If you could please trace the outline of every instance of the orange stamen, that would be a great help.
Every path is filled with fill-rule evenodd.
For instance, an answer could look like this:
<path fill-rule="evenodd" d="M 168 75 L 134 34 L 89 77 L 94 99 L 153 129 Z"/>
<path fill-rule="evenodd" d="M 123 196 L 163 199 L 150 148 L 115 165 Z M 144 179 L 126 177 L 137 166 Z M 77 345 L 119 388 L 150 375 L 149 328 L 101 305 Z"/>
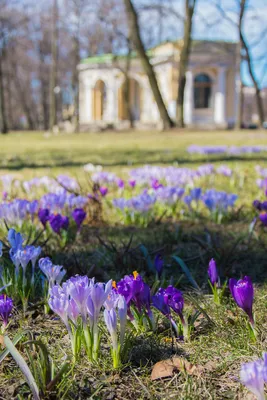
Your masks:
<path fill-rule="evenodd" d="M 136 280 L 139 275 L 140 274 L 136 271 L 133 271 L 134 280 Z"/>
<path fill-rule="evenodd" d="M 116 289 L 117 289 L 117 286 L 116 281 L 112 281 L 112 287 Z"/>

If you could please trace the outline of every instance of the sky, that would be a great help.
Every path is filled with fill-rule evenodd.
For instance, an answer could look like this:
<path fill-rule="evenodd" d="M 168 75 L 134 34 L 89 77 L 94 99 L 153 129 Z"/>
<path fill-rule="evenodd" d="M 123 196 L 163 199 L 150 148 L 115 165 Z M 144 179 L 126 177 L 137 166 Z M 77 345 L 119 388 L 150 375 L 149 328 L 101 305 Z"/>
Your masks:
<path fill-rule="evenodd" d="M 237 26 L 239 5 L 238 5 L 239 0 L 197 0 L 193 26 L 193 38 L 196 39 L 238 41 L 238 31 Z M 247 4 L 244 21 L 244 27 L 245 37 L 250 47 L 253 58 L 253 68 L 255 71 L 257 79 L 261 87 L 267 87 L 267 0 L 247 0 Z M 153 29 L 149 23 L 149 11 L 147 15 L 142 17 L 144 21 L 143 26 L 147 26 L 147 31 L 150 32 L 152 39 L 156 37 L 160 29 L 163 41 L 167 39 L 172 40 L 178 37 L 182 37 L 183 31 L 183 27 L 182 23 L 174 14 L 163 20 L 164 27 L 160 28 L 160 24 L 154 24 Z M 175 11 L 181 15 L 184 15 L 184 0 L 152 0 L 156 3 L 170 7 L 174 7 Z M 246 63 L 242 64 L 242 77 L 246 85 L 252 85 Z M 138 6 L 146 4 L 151 4 L 151 0 L 134 0 Z M 216 6 L 218 3 L 222 7 L 225 13 L 224 18 Z"/>

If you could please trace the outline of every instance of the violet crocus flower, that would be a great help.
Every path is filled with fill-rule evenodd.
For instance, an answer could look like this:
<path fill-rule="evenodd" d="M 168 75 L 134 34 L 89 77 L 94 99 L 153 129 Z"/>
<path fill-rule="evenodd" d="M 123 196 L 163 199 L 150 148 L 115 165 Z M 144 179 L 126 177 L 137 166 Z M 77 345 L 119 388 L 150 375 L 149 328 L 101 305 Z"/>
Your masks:
<path fill-rule="evenodd" d="M 60 232 L 62 225 L 62 218 L 60 214 L 51 214 L 49 218 L 50 225 L 52 229 L 55 233 L 60 234 Z"/>
<path fill-rule="evenodd" d="M 123 345 L 126 330 L 127 318 L 127 305 L 126 301 L 124 297 L 120 295 L 118 295 L 117 307 L 118 309 L 118 314 L 120 322 L 120 344 Z"/>
<path fill-rule="evenodd" d="M 69 218 L 66 216 L 62 216 L 61 228 L 64 230 L 67 230 L 69 226 Z"/>
<path fill-rule="evenodd" d="M 95 325 L 98 321 L 99 315 L 101 308 L 107 299 L 112 289 L 112 280 L 109 280 L 106 284 L 102 283 L 94 283 L 91 285 L 90 296 L 92 302 L 87 303 L 89 313 L 94 315 L 93 316 L 94 322 Z M 92 310 L 92 306 L 93 304 L 93 308 Z"/>
<path fill-rule="evenodd" d="M 240 377 L 241 382 L 256 396 L 258 400 L 265 400 L 264 386 L 264 382 L 266 382 L 267 358 L 266 352 L 263 356 L 263 358 L 253 362 L 246 363 L 241 366 Z"/>
<path fill-rule="evenodd" d="M 86 212 L 81 208 L 77 208 L 73 210 L 72 215 L 73 218 L 77 226 L 78 231 L 79 230 L 83 222 L 86 217 Z"/>
<path fill-rule="evenodd" d="M 163 294 L 159 292 L 156 295 L 152 296 L 152 305 L 159 310 L 162 314 L 166 316 L 170 316 L 170 308 L 168 304 L 166 302 Z"/>
<path fill-rule="evenodd" d="M 156 270 L 159 277 L 161 276 L 163 269 L 164 265 L 164 261 L 161 254 L 157 254 L 155 257 L 154 262 L 154 266 Z"/>
<path fill-rule="evenodd" d="M 62 280 L 66 273 L 66 270 L 62 268 L 64 267 L 62 266 L 53 264 L 49 257 L 44 257 L 46 258 L 41 258 L 39 261 L 39 267 L 40 269 L 46 277 L 49 283 L 49 287 L 51 288 L 52 286 L 56 284 L 60 284 Z"/>
<path fill-rule="evenodd" d="M 0 240 L 0 257 L 2 257 L 3 253 L 3 244 Z"/>
<path fill-rule="evenodd" d="M 69 333 L 71 332 L 68 320 L 69 295 L 66 292 L 62 287 L 58 285 L 54 285 L 49 291 L 49 298 L 48 303 L 50 307 L 55 313 L 59 315 L 59 316 L 67 327 Z"/>
<path fill-rule="evenodd" d="M 259 216 L 260 221 L 261 221 L 264 226 L 267 226 L 267 213 L 261 213 Z"/>
<path fill-rule="evenodd" d="M 104 197 L 106 196 L 108 192 L 108 188 L 104 186 L 101 186 L 99 189 L 101 196 Z"/>
<path fill-rule="evenodd" d="M 10 315 L 13 308 L 13 301 L 11 298 L 4 294 L 3 294 L 1 295 L 0 296 L 0 318 L 2 319 L 4 328 L 7 326 Z"/>
<path fill-rule="evenodd" d="M 219 277 L 215 260 L 213 259 L 211 259 L 209 263 L 208 272 L 209 278 L 212 285 L 213 287 L 219 281 Z"/>
<path fill-rule="evenodd" d="M 151 185 L 151 187 L 155 190 L 160 189 L 158 188 L 163 188 L 163 185 L 161 184 L 160 183 L 157 179 L 153 179 Z"/>
<path fill-rule="evenodd" d="M 254 321 L 252 309 L 254 297 L 254 291 L 252 282 L 250 278 L 251 277 L 245 276 L 244 278 L 237 281 L 236 279 L 232 278 L 230 279 L 229 284 L 229 288 L 236 304 L 248 315 L 251 324 L 254 325 Z"/>
<path fill-rule="evenodd" d="M 120 178 L 118 178 L 117 182 L 118 188 L 123 189 L 124 189 L 125 183 L 124 185 L 124 181 Z"/>
<path fill-rule="evenodd" d="M 43 226 L 45 227 L 48 221 L 49 221 L 50 213 L 49 209 L 47 208 L 40 208 L 38 212 L 38 217 Z"/>
<path fill-rule="evenodd" d="M 55 233 L 60 234 L 61 229 L 66 230 L 68 229 L 69 224 L 69 220 L 67 216 L 63 216 L 59 214 L 51 214 L 49 218 L 50 225 L 52 229 Z"/>
<path fill-rule="evenodd" d="M 83 322 L 84 326 L 86 324 L 87 314 L 87 301 L 91 292 L 92 284 L 93 286 L 94 281 L 90 279 L 86 276 L 81 276 L 77 275 L 77 276 L 72 277 L 63 284 L 64 287 L 69 296 L 74 300 L 81 315 Z"/>
<path fill-rule="evenodd" d="M 182 293 L 177 289 L 171 285 L 170 285 L 165 289 L 159 289 L 159 293 L 161 291 L 164 296 L 166 304 L 168 304 L 175 313 L 179 315 L 180 318 L 182 323 L 184 323 L 183 312 L 184 303 L 184 299 Z"/>
<path fill-rule="evenodd" d="M 20 233 L 15 231 L 14 229 L 10 229 L 8 232 L 7 238 L 11 246 L 12 251 L 13 249 L 14 254 L 17 250 L 22 248 L 23 241 L 24 241 L 21 234 Z"/>
<path fill-rule="evenodd" d="M 104 312 L 104 317 L 105 323 L 109 332 L 111 336 L 113 349 L 116 350 L 117 350 L 118 345 L 117 336 L 117 318 L 116 311 L 113 309 L 107 310 L 109 309 L 105 309 Z"/>
<path fill-rule="evenodd" d="M 117 289 L 118 293 L 124 296 L 128 305 L 129 305 L 132 300 L 138 296 L 143 289 L 144 287 L 144 283 L 142 277 L 136 272 L 138 271 L 134 271 L 132 276 L 131 274 L 126 276 L 121 280 L 117 283 Z"/>
<path fill-rule="evenodd" d="M 131 180 L 128 181 L 130 187 L 133 188 L 136 186 L 136 180 L 131 179 Z"/>

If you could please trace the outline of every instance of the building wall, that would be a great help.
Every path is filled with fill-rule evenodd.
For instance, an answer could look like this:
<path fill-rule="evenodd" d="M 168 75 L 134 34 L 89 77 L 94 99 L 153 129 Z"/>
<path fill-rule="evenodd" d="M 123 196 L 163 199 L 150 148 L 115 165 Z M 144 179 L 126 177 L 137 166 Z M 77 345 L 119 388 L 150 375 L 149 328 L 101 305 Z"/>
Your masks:
<path fill-rule="evenodd" d="M 210 54 L 204 51 L 192 54 L 187 75 L 187 84 L 185 96 L 185 117 L 187 124 L 216 124 L 222 126 L 233 122 L 235 114 L 235 89 L 236 85 L 235 62 L 234 57 L 229 54 Z M 102 119 L 105 123 L 118 123 L 123 113 L 119 109 L 122 100 L 121 90 L 124 80 L 124 76 L 120 68 L 111 63 L 85 66 L 79 73 L 80 85 L 80 124 L 88 124 L 101 121 L 94 121 L 93 115 L 94 99 L 94 88 L 98 80 L 103 80 L 106 90 L 106 103 Z M 178 46 L 169 43 L 160 48 L 156 49 L 151 59 L 152 60 L 163 99 L 171 117 L 175 118 L 176 101 L 178 90 Z M 137 82 L 140 90 L 139 96 L 140 100 L 140 121 L 144 123 L 160 123 L 160 116 L 147 77 L 144 73 L 140 62 L 133 60 L 129 76 Z M 212 92 L 211 107 L 204 109 L 194 109 L 194 77 L 200 73 L 207 73 L 212 79 Z"/>

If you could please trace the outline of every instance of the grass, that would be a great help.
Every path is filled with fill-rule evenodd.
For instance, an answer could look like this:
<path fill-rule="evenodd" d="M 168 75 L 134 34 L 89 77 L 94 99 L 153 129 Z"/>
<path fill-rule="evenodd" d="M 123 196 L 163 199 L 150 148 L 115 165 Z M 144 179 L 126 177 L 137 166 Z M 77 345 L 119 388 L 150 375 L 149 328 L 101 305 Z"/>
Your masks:
<path fill-rule="evenodd" d="M 55 263 L 63 263 L 69 275 L 91 273 L 101 280 L 116 279 L 136 269 L 152 284 L 154 278 L 148 271 L 144 258 L 138 248 L 139 243 L 144 244 L 152 256 L 158 251 L 163 252 L 168 274 L 180 280 L 179 287 L 187 296 L 187 307 L 204 309 L 209 319 L 202 314 L 197 323 L 192 339 L 187 343 L 167 340 L 172 336 L 168 326 L 161 316 L 159 334 L 155 336 L 146 333 L 135 339 L 129 357 L 131 362 L 118 372 L 111 372 L 108 343 L 104 345 L 106 353 L 97 365 L 92 365 L 84 358 L 77 365 L 73 374 L 65 383 L 68 388 L 65 396 L 63 386 L 60 398 L 72 398 L 99 400 L 166 399 L 204 400 L 209 399 L 252 399 L 245 388 L 238 381 L 240 366 L 243 362 L 260 357 L 266 346 L 267 319 L 266 315 L 267 271 L 266 234 L 257 227 L 257 235 L 248 238 L 248 227 L 253 215 L 250 202 L 260 193 L 255 183 L 256 175 L 253 167 L 258 164 L 263 166 L 267 159 L 266 154 L 228 158 L 224 156 L 190 156 L 185 150 L 190 144 L 209 145 L 250 145 L 267 144 L 267 131 L 226 132 L 222 131 L 198 132 L 174 132 L 112 132 L 54 136 L 48 137 L 42 133 L 15 132 L 1 138 L 1 174 L 11 173 L 24 179 L 47 174 L 55 176 L 60 173 L 70 174 L 83 179 L 82 165 L 90 162 L 103 165 L 105 170 L 113 171 L 124 177 L 130 168 L 146 164 L 165 165 L 176 164 L 193 168 L 207 162 L 222 164 L 245 171 L 245 185 L 230 187 L 227 178 L 219 178 L 214 183 L 216 187 L 231 192 L 236 191 L 240 197 L 238 207 L 244 206 L 237 217 L 220 225 L 198 218 L 187 220 L 163 219 L 159 224 L 151 223 L 148 227 L 124 226 L 109 217 L 110 210 L 105 211 L 105 220 L 92 226 L 85 226 L 79 239 L 73 246 L 62 251 L 49 245 L 44 248 L 45 254 L 51 254 Z M 219 263 L 223 277 L 250 275 L 256 284 L 255 314 L 259 331 L 257 342 L 252 341 L 246 328 L 246 318 L 227 295 L 222 305 L 215 306 L 209 293 L 206 273 L 208 260 L 214 256 Z M 59 364 L 69 351 L 69 344 L 61 322 L 51 316 L 43 315 L 37 305 L 29 313 L 26 320 L 22 320 L 19 312 L 14 317 L 10 328 L 11 336 L 21 327 L 28 329 L 51 346 L 52 355 Z M 0 399 L 28 398 L 29 392 L 20 373 L 11 358 L 7 358 L 0 366 Z M 172 378 L 151 382 L 150 375 L 154 363 L 174 355 L 182 356 L 201 369 L 201 373 L 191 375 L 185 371 L 178 371 Z M 178 254 L 187 264 L 201 288 L 201 293 L 195 293 L 190 286 L 187 279 L 171 258 L 172 253 Z M 126 243 L 134 236 L 129 251 L 125 252 Z M 51 395 L 50 399 L 58 399 L 57 395 Z M 113 242 L 113 250 L 108 249 Z M 193 295 L 194 303 L 189 299 Z"/>
<path fill-rule="evenodd" d="M 243 131 L 239 132 L 225 131 L 194 132 L 190 131 L 151 132 L 122 132 L 86 133 L 67 135 L 51 136 L 41 133 L 15 132 L 1 137 L 1 144 L 0 153 L 1 163 L 0 168 L 4 170 L 16 171 L 22 173 L 24 177 L 39 176 L 50 172 L 55 173 L 61 173 L 65 171 L 76 174 L 84 164 L 89 163 L 100 164 L 112 171 L 117 171 L 144 164 L 164 164 L 177 163 L 188 166 L 206 162 L 208 158 L 201 156 L 193 157 L 186 153 L 186 149 L 190 144 L 209 145 L 242 145 L 267 144 L 267 133 L 263 131 Z M 240 162 L 247 166 L 260 159 L 266 161 L 267 155 L 260 156 L 256 155 L 251 157 L 244 156 L 231 158 L 230 163 Z M 215 156 L 208 160 L 219 162 L 229 162 L 228 158 L 224 156 Z"/>

